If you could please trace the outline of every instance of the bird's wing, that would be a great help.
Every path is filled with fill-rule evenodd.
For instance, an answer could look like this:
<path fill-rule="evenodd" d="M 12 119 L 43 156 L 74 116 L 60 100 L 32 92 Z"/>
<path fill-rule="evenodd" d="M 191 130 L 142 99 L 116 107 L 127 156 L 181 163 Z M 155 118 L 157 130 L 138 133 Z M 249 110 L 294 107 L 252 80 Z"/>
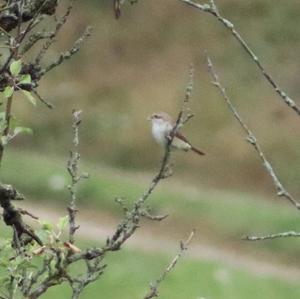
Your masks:
<path fill-rule="evenodd" d="M 180 133 L 179 132 L 175 132 L 175 137 L 176 137 L 186 143 L 190 145 L 191 145 L 189 141 Z"/>
<path fill-rule="evenodd" d="M 205 155 L 205 153 L 198 149 L 193 146 L 181 133 L 177 132 L 175 134 L 176 139 L 177 138 L 189 146 L 191 150 L 192 150 L 200 155 Z"/>

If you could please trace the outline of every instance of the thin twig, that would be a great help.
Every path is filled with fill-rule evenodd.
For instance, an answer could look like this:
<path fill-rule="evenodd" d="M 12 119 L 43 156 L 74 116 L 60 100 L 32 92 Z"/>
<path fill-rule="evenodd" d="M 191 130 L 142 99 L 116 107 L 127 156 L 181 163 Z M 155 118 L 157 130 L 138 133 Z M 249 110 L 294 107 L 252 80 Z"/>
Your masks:
<path fill-rule="evenodd" d="M 265 236 L 246 236 L 242 238 L 243 240 L 252 241 L 268 240 L 272 239 L 281 238 L 296 237 L 300 237 L 300 232 L 290 231 L 286 232 L 284 232 L 280 233 L 267 235 Z"/>
<path fill-rule="evenodd" d="M 188 106 L 188 103 L 191 97 L 193 89 L 194 81 L 194 68 L 193 64 L 190 64 L 189 75 L 189 80 L 187 85 L 186 88 L 184 99 L 184 105 L 183 109 L 185 113 L 184 112 L 183 118 L 181 121 L 180 127 L 181 126 L 182 126 L 190 120 L 194 115 L 191 111 Z"/>
<path fill-rule="evenodd" d="M 12 59 L 18 57 L 18 51 L 22 42 L 28 33 L 30 32 L 34 25 L 37 19 L 40 15 L 40 13 L 42 9 L 48 0 L 44 0 L 40 6 L 34 14 L 31 21 L 30 22 L 27 26 L 22 32 L 18 32 L 18 34 L 14 40 L 13 43 L 14 43 L 14 47 L 11 48 L 11 52 L 9 56 L 6 60 L 0 71 L 0 73 L 1 73 L 6 70 Z"/>
<path fill-rule="evenodd" d="M 73 3 L 77 0 L 70 0 L 69 6 L 68 7 L 65 13 L 57 23 L 54 31 L 49 37 L 49 38 L 45 44 L 43 46 L 37 56 L 35 62 L 35 64 L 39 65 L 42 59 L 51 45 L 53 44 L 54 40 L 54 39 L 57 35 L 68 19 L 69 16 L 73 8 Z"/>
<path fill-rule="evenodd" d="M 35 12 L 30 22 L 22 33 L 17 39 L 19 44 L 24 40 L 27 35 L 37 24 L 39 20 L 40 15 L 41 17 L 41 12 L 42 10 L 45 6 L 48 1 L 49 0 L 44 0 L 39 7 Z"/>
<path fill-rule="evenodd" d="M 142 216 L 147 219 L 157 221 L 161 221 L 167 218 L 168 216 L 168 214 L 162 215 L 152 215 L 148 212 L 150 211 L 143 210 L 145 211 L 141 211 L 140 215 L 141 213 L 141 217 Z"/>
<path fill-rule="evenodd" d="M 221 84 L 219 80 L 218 76 L 213 66 L 211 59 L 207 55 L 208 68 L 212 78 L 213 79 L 212 84 L 217 87 L 223 98 L 225 102 L 235 118 L 238 122 L 247 135 L 247 140 L 254 148 L 262 161 L 263 165 L 270 176 L 277 191 L 277 196 L 282 197 L 286 199 L 292 203 L 297 209 L 300 209 L 300 205 L 298 201 L 296 201 L 292 195 L 286 190 L 278 178 L 272 166 L 265 156 L 262 150 L 260 145 L 252 132 L 245 123 L 239 114 L 226 92 L 225 88 Z"/>
<path fill-rule="evenodd" d="M 43 75 L 63 63 L 64 61 L 69 59 L 80 50 L 81 45 L 85 40 L 85 39 L 91 35 L 92 27 L 87 27 L 81 37 L 76 40 L 72 48 L 69 50 L 60 54 L 60 56 L 53 62 L 44 69 L 41 73 L 41 75 Z"/>
<path fill-rule="evenodd" d="M 229 30 L 234 37 L 236 39 L 259 69 L 265 78 L 284 102 L 286 104 L 292 109 L 300 116 L 300 108 L 287 94 L 275 81 L 271 75 L 267 71 L 255 53 L 250 47 L 240 34 L 235 28 L 234 25 L 220 14 L 218 8 L 213 0 L 209 0 L 210 4 L 200 4 L 194 1 L 190 0 L 178 0 L 199 10 L 210 14 L 217 18 L 224 26 L 225 28 Z"/>
<path fill-rule="evenodd" d="M 53 37 L 55 33 L 54 31 L 48 32 L 44 30 L 45 31 L 40 32 L 36 32 L 31 35 L 28 39 L 26 43 L 23 47 L 21 51 L 20 50 L 20 55 L 22 55 L 27 52 L 39 41 L 44 39 L 48 39 Z"/>
<path fill-rule="evenodd" d="M 190 243 L 194 237 L 195 231 L 193 230 L 185 242 L 180 242 L 180 246 L 179 251 L 177 254 L 163 272 L 155 282 L 150 284 L 150 290 L 146 296 L 145 295 L 144 299 L 150 299 L 156 297 L 158 297 L 158 289 L 160 285 L 165 279 L 166 277 L 176 265 L 178 261 L 182 256 L 183 254 L 188 248 L 187 248 Z"/>
<path fill-rule="evenodd" d="M 32 91 L 37 98 L 45 105 L 50 109 L 53 109 L 54 108 L 53 104 L 52 104 L 47 101 L 40 95 L 36 89 L 33 89 Z"/>
<path fill-rule="evenodd" d="M 22 208 L 18 208 L 18 210 L 22 215 L 26 215 L 31 217 L 32 219 L 37 220 L 39 219 L 39 217 L 34 215 L 30 212 Z"/>
<path fill-rule="evenodd" d="M 79 139 L 79 128 L 81 121 L 81 111 L 75 111 L 74 109 L 73 114 L 73 150 L 70 151 L 70 157 L 68 161 L 67 168 L 71 178 L 71 183 L 68 187 L 71 197 L 71 199 L 67 209 L 69 217 L 69 241 L 72 245 L 74 242 L 74 235 L 76 231 L 80 226 L 76 225 L 75 219 L 77 211 L 76 204 L 77 199 L 76 188 L 78 183 L 82 177 L 79 173 L 79 168 L 78 166 L 80 158 L 80 155 L 78 151 Z"/>
<path fill-rule="evenodd" d="M 2 136 L 6 137 L 8 135 L 10 127 L 11 113 L 12 106 L 12 102 L 13 96 L 10 96 L 7 100 L 5 112 L 5 125 Z"/>

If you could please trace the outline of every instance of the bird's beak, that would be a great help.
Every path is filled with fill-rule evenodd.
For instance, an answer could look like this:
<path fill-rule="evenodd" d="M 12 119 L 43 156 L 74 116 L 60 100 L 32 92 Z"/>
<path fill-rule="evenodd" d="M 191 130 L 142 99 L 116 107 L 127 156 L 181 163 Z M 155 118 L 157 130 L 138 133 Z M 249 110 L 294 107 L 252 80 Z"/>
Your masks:
<path fill-rule="evenodd" d="M 148 121 L 151 121 L 152 119 L 151 115 L 150 117 L 149 115 L 147 118 Z"/>

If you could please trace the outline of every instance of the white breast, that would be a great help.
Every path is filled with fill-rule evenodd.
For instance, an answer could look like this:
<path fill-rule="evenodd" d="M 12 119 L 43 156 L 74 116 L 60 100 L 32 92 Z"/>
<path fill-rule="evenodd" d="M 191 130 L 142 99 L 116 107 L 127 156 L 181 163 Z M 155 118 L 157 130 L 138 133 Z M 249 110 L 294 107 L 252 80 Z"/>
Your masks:
<path fill-rule="evenodd" d="M 172 126 L 168 123 L 159 123 L 153 122 L 152 125 L 152 134 L 158 144 L 165 145 L 167 141 L 166 137 L 169 135 L 172 129 Z"/>

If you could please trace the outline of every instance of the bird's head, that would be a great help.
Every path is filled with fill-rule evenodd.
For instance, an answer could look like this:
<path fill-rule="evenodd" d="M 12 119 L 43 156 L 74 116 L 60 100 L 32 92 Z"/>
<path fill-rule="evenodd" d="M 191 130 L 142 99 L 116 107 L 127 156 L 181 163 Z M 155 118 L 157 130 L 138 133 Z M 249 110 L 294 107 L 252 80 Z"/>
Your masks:
<path fill-rule="evenodd" d="M 167 121 L 167 123 L 171 123 L 171 118 L 167 113 L 163 112 L 156 112 L 158 113 L 153 113 L 152 115 L 148 117 L 148 120 L 152 122 L 152 124 L 165 124 Z"/>

